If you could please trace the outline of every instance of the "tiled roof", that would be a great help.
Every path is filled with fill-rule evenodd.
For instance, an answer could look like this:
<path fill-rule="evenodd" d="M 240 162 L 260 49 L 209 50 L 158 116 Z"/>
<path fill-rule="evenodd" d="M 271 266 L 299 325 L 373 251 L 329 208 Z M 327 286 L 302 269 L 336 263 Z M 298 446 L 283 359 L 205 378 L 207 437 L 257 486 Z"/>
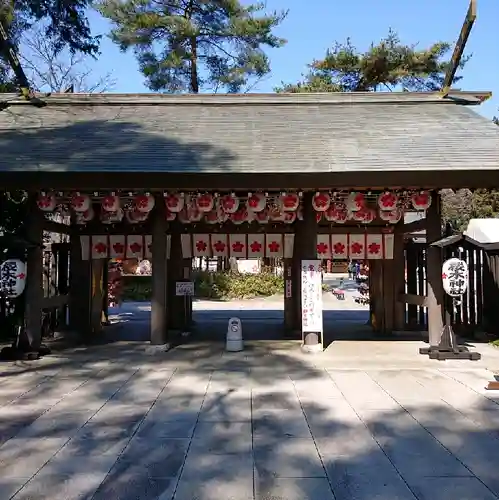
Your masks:
<path fill-rule="evenodd" d="M 357 171 L 444 170 L 499 169 L 499 128 L 464 104 L 477 104 L 480 100 L 467 93 L 461 93 L 456 98 L 444 99 L 433 93 L 340 93 L 336 94 L 201 95 L 187 96 L 145 94 L 137 95 L 98 94 L 94 95 L 64 94 L 41 97 L 47 106 L 37 107 L 8 94 L 0 95 L 0 100 L 9 104 L 0 112 L 0 171 L 84 172 L 259 173 L 300 173 Z"/>

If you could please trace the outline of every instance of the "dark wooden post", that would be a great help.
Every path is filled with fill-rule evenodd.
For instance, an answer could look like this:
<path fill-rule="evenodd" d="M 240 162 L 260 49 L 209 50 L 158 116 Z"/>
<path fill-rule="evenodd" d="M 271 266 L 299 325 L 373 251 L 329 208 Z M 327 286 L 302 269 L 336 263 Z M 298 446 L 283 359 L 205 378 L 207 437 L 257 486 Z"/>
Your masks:
<path fill-rule="evenodd" d="M 41 345 L 42 323 L 43 281 L 43 215 L 37 210 L 36 201 L 34 198 L 29 201 L 30 205 L 29 219 L 27 222 L 27 233 L 29 242 L 33 245 L 28 248 L 27 253 L 26 265 L 27 269 L 25 297 L 25 317 L 26 337 L 28 345 L 24 347 L 27 350 L 37 351 Z"/>
<path fill-rule="evenodd" d="M 59 295 L 67 295 L 69 291 L 69 245 L 66 243 L 57 244 L 57 253 L 58 257 L 57 262 L 57 289 Z M 68 304 L 61 306 L 58 314 L 59 326 L 63 327 L 67 326 L 67 316 Z"/>
<path fill-rule="evenodd" d="M 104 284 L 103 280 L 104 268 L 106 262 L 105 259 L 93 259 L 91 262 L 92 288 L 91 294 L 90 317 L 90 330 L 92 338 L 96 337 L 101 333 L 102 329 L 103 297 L 104 299 Z"/>
<path fill-rule="evenodd" d="M 312 201 L 314 193 L 310 192 L 303 194 L 302 202 L 303 208 L 303 221 L 296 221 L 297 227 L 297 231 L 295 243 L 295 247 L 298 251 L 299 266 L 297 280 L 297 287 L 300 291 L 299 295 L 299 299 L 300 329 L 301 327 L 301 312 L 302 308 L 301 299 L 301 261 L 309 259 L 313 260 L 317 259 L 317 241 L 318 223 L 316 218 L 316 214 L 313 208 Z M 322 336 L 320 332 L 306 333 L 302 332 L 302 338 L 304 350 L 308 352 L 314 352 L 322 350 Z"/>
<path fill-rule="evenodd" d="M 393 329 L 396 331 L 402 331 L 405 327 L 405 304 L 400 301 L 400 296 L 405 293 L 405 260 L 404 237 L 404 233 L 401 231 L 395 232 L 394 239 L 393 277 L 394 297 L 394 308 Z M 389 261 L 387 266 L 389 269 Z"/>
<path fill-rule="evenodd" d="M 152 344 L 161 345 L 167 343 L 167 309 L 168 305 L 167 292 L 167 224 L 163 194 L 156 195 L 155 206 L 153 210 L 152 235 L 152 295 L 151 318 L 151 327 L 150 340 Z"/>
<path fill-rule="evenodd" d="M 443 318 L 444 296 L 442 281 L 442 248 L 429 246 L 426 253 L 427 257 L 427 278 L 428 290 L 427 294 L 428 316 L 428 324 L 429 340 L 430 346 L 436 346 L 440 343 L 443 327 Z M 431 243 L 440 239 L 442 235 L 440 208 L 440 196 L 436 191 L 432 195 L 432 202 L 426 214 L 427 227 L 426 232 L 427 243 Z"/>
<path fill-rule="evenodd" d="M 169 268 L 167 289 L 168 291 L 168 300 L 170 305 L 168 319 L 168 329 L 173 332 L 180 333 L 184 326 L 185 320 L 185 300 L 184 296 L 176 297 L 176 282 L 184 280 L 184 274 L 181 235 L 181 227 L 179 221 L 173 221 L 170 226 L 171 232 L 171 240 Z"/>

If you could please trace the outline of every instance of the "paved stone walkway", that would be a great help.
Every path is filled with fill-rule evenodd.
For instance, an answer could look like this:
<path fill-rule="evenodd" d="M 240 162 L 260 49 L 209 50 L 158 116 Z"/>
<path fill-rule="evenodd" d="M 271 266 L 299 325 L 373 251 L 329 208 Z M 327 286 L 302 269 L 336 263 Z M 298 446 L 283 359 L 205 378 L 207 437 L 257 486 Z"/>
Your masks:
<path fill-rule="evenodd" d="M 367 369 L 349 368 L 347 363 L 326 367 L 327 353 L 314 359 L 299 353 L 294 343 L 280 343 L 277 349 L 270 344 L 255 344 L 242 353 L 224 353 L 220 345 L 190 344 L 167 353 L 145 354 L 143 345 L 119 344 L 65 352 L 36 362 L 2 365 L 0 378 L 0 500 L 74 499 L 115 500 L 330 500 L 486 500 L 499 498 L 499 399 L 482 390 L 491 373 L 466 362 L 459 371 L 437 362 L 412 369 L 391 369 L 389 359 Z"/>

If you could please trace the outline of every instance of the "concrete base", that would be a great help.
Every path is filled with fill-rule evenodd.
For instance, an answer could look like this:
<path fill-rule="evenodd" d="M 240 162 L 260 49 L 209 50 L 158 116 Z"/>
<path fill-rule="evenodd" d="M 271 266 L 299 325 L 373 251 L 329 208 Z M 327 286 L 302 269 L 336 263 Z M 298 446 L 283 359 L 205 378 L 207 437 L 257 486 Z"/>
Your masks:
<path fill-rule="evenodd" d="M 313 354 L 322 353 L 323 351 L 323 345 L 324 344 L 321 343 L 317 344 L 311 344 L 313 345 L 302 344 L 301 348 L 302 352 L 309 354 Z"/>
<path fill-rule="evenodd" d="M 154 355 L 155 354 L 169 351 L 171 347 L 171 344 L 167 343 L 163 344 L 159 344 L 159 345 L 152 344 L 145 347 L 145 353 L 150 355 Z"/>

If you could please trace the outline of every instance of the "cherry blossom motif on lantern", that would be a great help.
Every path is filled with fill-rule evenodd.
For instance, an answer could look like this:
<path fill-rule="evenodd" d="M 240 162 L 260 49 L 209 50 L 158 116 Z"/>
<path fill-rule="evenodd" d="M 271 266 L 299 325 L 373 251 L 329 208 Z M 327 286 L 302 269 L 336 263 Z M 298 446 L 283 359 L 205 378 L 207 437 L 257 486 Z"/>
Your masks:
<path fill-rule="evenodd" d="M 214 200 L 212 195 L 210 194 L 201 194 L 203 195 L 199 195 L 196 199 L 196 203 L 199 210 L 203 212 L 208 212 L 212 210 L 214 205 Z"/>
<path fill-rule="evenodd" d="M 225 251 L 226 245 L 225 243 L 220 240 L 217 240 L 213 246 L 216 252 L 221 253 Z"/>
<path fill-rule="evenodd" d="M 381 247 L 382 246 L 375 242 L 368 244 L 368 252 L 371 254 L 379 254 Z"/>
<path fill-rule="evenodd" d="M 121 243 L 118 242 L 113 244 L 113 249 L 116 254 L 120 254 L 124 253 L 125 249 L 125 246 Z"/>
<path fill-rule="evenodd" d="M 258 253 L 260 252 L 262 248 L 262 244 L 256 241 L 255 241 L 250 244 L 250 248 L 253 254 L 254 253 Z"/>
<path fill-rule="evenodd" d="M 241 253 L 242 252 L 244 248 L 244 244 L 240 242 L 235 242 L 232 244 L 232 248 L 233 252 L 237 253 Z"/>
<path fill-rule="evenodd" d="M 351 251 L 353 254 L 358 255 L 362 253 L 363 249 L 363 245 L 357 242 L 354 242 L 351 246 Z"/>
<path fill-rule="evenodd" d="M 431 197 L 429 191 L 422 191 L 412 195 L 411 200 L 414 209 L 419 210 L 425 210 L 429 208 L 431 204 Z"/>
<path fill-rule="evenodd" d="M 365 197 L 364 193 L 357 192 L 353 192 L 348 195 L 346 204 L 349 211 L 354 211 L 361 210 L 365 205 Z"/>
<path fill-rule="evenodd" d="M 49 194 L 45 195 L 40 195 L 37 201 L 37 204 L 39 208 L 43 211 L 49 212 L 54 210 L 56 206 L 56 200 L 54 195 L 52 194 Z"/>
<path fill-rule="evenodd" d="M 247 207 L 251 210 L 255 212 L 260 212 L 265 209 L 266 201 L 266 196 L 260 193 L 257 193 L 252 195 L 248 198 L 247 205 Z"/>
<path fill-rule="evenodd" d="M 287 194 L 282 196 L 281 199 L 282 206 L 284 211 L 293 211 L 297 209 L 299 205 L 300 199 L 298 195 L 293 193 L 291 194 Z"/>
<path fill-rule="evenodd" d="M 313 208 L 318 211 L 324 211 L 328 209 L 331 201 L 329 194 L 325 193 L 317 193 L 313 198 L 312 200 Z"/>
<path fill-rule="evenodd" d="M 230 195 L 226 195 L 220 198 L 220 205 L 225 212 L 229 213 L 233 213 L 238 209 L 239 205 L 239 199 L 234 196 Z"/>
<path fill-rule="evenodd" d="M 149 212 L 153 209 L 155 202 L 154 197 L 150 195 L 146 194 L 142 195 L 138 195 L 135 199 L 135 207 L 137 211 L 142 212 Z"/>
<path fill-rule="evenodd" d="M 291 224 L 295 221 L 297 217 L 297 213 L 295 212 L 285 212 L 283 222 L 287 224 Z"/>
<path fill-rule="evenodd" d="M 276 253 L 279 252 L 280 246 L 279 242 L 273 241 L 268 244 L 269 251 L 272 253 Z"/>
<path fill-rule="evenodd" d="M 213 210 L 204 214 L 204 218 L 206 222 L 210 224 L 214 224 L 219 222 L 219 216 L 218 211 L 214 210 Z"/>
<path fill-rule="evenodd" d="M 84 212 L 88 210 L 89 210 L 91 204 L 90 202 L 90 198 L 86 195 L 76 194 L 72 197 L 71 201 L 71 205 L 73 209 L 77 212 Z"/>
<path fill-rule="evenodd" d="M 333 250 L 335 254 L 342 254 L 344 253 L 346 248 L 344 244 L 339 242 L 333 245 Z"/>
<path fill-rule="evenodd" d="M 447 279 L 447 274 L 446 273 L 442 273 L 442 277 L 443 281 L 445 279 Z"/>
<path fill-rule="evenodd" d="M 390 192 L 385 192 L 380 195 L 378 199 L 378 204 L 381 210 L 390 210 L 394 209 L 398 200 L 398 198 L 394 193 Z"/>
<path fill-rule="evenodd" d="M 115 195 L 108 195 L 103 198 L 102 203 L 102 208 L 106 211 L 111 212 L 115 212 L 118 210 L 119 206 L 119 198 Z"/>
<path fill-rule="evenodd" d="M 313 265 L 309 265 L 308 270 L 311 272 L 315 271 L 315 266 Z"/>
<path fill-rule="evenodd" d="M 107 249 L 107 245 L 102 242 L 98 242 L 94 247 L 95 251 L 99 254 L 102 254 L 106 253 Z"/>
<path fill-rule="evenodd" d="M 139 253 L 141 250 L 142 249 L 142 245 L 137 242 L 135 242 L 130 245 L 130 249 L 132 252 L 133 253 Z"/>
<path fill-rule="evenodd" d="M 323 216 L 322 212 L 317 212 L 316 215 L 316 221 L 319 222 L 321 221 Z"/>
<path fill-rule="evenodd" d="M 198 252 L 205 252 L 207 249 L 207 243 L 201 240 L 196 242 L 196 248 Z"/>
<path fill-rule="evenodd" d="M 184 207 L 184 197 L 174 194 L 170 194 L 165 197 L 165 202 L 166 206 L 169 211 L 177 213 L 178 212 Z"/>
<path fill-rule="evenodd" d="M 25 275 L 26 277 L 25 273 L 21 273 L 17 275 L 18 276 L 15 276 L 21 280 L 25 279 Z"/>
<path fill-rule="evenodd" d="M 318 254 L 323 255 L 327 253 L 329 248 L 329 247 L 326 243 L 322 242 L 318 244 L 317 245 L 317 250 Z"/>

